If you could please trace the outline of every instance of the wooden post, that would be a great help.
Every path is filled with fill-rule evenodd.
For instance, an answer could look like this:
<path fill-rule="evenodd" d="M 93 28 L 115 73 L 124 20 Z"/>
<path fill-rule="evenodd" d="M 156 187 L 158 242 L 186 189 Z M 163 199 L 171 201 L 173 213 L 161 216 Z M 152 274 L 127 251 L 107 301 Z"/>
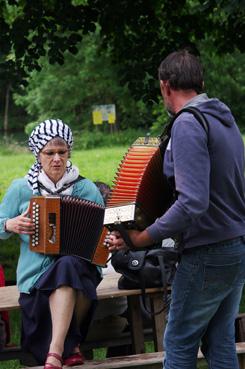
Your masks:
<path fill-rule="evenodd" d="M 131 331 L 133 353 L 137 354 L 146 352 L 145 351 L 144 342 L 144 337 L 143 322 L 141 312 L 140 299 L 140 295 L 135 295 L 137 296 L 129 296 L 127 297 L 128 303 L 129 315 Z"/>
<path fill-rule="evenodd" d="M 151 309 L 153 313 L 155 313 L 152 318 L 153 328 L 153 334 L 155 351 L 163 351 L 163 336 L 165 328 L 166 322 L 166 313 L 164 309 L 160 314 L 155 314 L 159 311 L 164 307 L 163 297 L 163 293 L 156 293 L 150 296 L 151 305 Z"/>
<path fill-rule="evenodd" d="M 11 88 L 11 84 L 9 83 L 8 82 L 6 89 L 5 101 L 4 114 L 4 120 L 3 125 L 4 131 L 4 135 L 7 135 L 8 131 L 8 122 L 9 108 L 10 92 Z"/>

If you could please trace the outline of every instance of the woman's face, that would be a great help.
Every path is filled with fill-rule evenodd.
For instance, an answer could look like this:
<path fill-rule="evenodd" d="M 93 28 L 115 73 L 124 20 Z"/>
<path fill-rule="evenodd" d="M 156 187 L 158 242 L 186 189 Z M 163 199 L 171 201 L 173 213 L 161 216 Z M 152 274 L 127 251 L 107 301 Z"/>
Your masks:
<path fill-rule="evenodd" d="M 61 139 L 53 139 L 46 144 L 42 150 L 39 155 L 39 160 L 42 166 L 43 171 L 45 172 L 47 176 L 51 179 L 53 183 L 57 183 L 63 176 L 66 170 L 66 166 L 69 155 L 69 149 L 66 143 Z"/>

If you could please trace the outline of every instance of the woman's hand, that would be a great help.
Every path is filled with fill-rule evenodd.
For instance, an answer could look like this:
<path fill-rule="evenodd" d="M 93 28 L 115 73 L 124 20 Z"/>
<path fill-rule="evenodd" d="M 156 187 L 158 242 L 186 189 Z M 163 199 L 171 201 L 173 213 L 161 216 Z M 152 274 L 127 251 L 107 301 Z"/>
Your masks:
<path fill-rule="evenodd" d="M 5 224 L 5 228 L 7 232 L 11 232 L 19 234 L 34 234 L 35 226 L 28 215 L 29 215 L 30 208 L 28 208 L 25 212 L 18 216 L 14 218 L 10 219 L 7 220 Z"/>

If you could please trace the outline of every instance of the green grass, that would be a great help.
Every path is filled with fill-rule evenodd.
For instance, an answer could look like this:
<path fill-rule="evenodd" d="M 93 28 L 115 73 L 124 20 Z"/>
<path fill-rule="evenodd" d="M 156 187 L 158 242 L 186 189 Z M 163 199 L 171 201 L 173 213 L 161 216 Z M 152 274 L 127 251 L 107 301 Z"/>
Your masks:
<path fill-rule="evenodd" d="M 119 163 L 127 149 L 126 145 L 117 147 L 92 149 L 90 150 L 73 151 L 71 159 L 74 165 L 79 166 L 80 174 L 94 181 L 99 180 L 111 184 Z M 4 152 L 0 151 L 0 201 L 12 180 L 26 175 L 30 167 L 34 162 L 34 156 L 23 148 L 16 151 L 13 146 L 10 150 L 4 150 Z"/>
<path fill-rule="evenodd" d="M 117 146 L 119 147 L 102 148 L 87 150 L 76 150 L 72 152 L 72 162 L 79 167 L 80 174 L 94 181 L 99 180 L 107 183 L 111 185 L 118 165 L 128 147 L 129 146 Z M 28 152 L 24 146 L 20 146 L 13 144 L 6 146 L 1 145 L 0 152 L 0 201 L 13 179 L 24 176 L 34 161 L 33 155 Z M 11 239 L 6 241 L 0 240 L 1 251 L 0 254 L 0 262 L 5 266 L 6 279 L 15 279 L 16 262 L 18 257 L 18 242 L 17 237 L 11 237 Z M 14 311 L 10 313 L 11 320 L 12 342 L 18 344 L 19 342 L 20 320 L 18 311 Z M 21 367 L 18 361 L 10 361 L 6 362 L 0 362 L 0 369 L 17 369 Z M 104 358 L 106 354 L 106 349 L 94 350 L 94 356 L 98 359 Z M 245 312 L 245 292 L 241 304 L 240 311 Z M 200 369 L 206 369 L 207 365 L 202 360 L 197 367 Z M 153 351 L 152 343 L 146 345 L 146 351 Z"/>

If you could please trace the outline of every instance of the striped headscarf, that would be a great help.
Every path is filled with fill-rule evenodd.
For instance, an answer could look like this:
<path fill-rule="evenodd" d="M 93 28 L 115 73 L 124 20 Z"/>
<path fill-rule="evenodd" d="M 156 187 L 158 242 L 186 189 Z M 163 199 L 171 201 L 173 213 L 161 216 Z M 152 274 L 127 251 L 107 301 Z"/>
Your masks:
<path fill-rule="evenodd" d="M 29 138 L 28 142 L 29 148 L 36 158 L 36 160 L 28 172 L 27 177 L 28 182 L 32 189 L 34 194 L 38 188 L 38 177 L 42 167 L 38 159 L 38 154 L 49 141 L 56 137 L 62 138 L 67 144 L 71 150 L 73 142 L 72 132 L 70 128 L 63 122 L 59 119 L 49 119 L 40 123 L 32 132 Z M 71 166 L 71 164 L 68 160 L 67 165 L 67 172 Z"/>

